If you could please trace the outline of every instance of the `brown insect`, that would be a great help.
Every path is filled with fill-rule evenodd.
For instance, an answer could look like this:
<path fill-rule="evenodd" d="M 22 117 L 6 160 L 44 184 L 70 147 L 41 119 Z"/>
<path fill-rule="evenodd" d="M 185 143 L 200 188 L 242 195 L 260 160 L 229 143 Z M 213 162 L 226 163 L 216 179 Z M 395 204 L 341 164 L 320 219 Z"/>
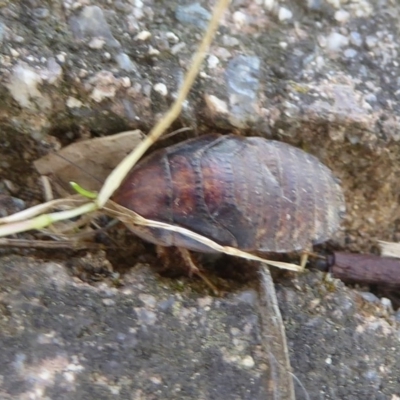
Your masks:
<path fill-rule="evenodd" d="M 129 174 L 114 196 L 114 201 L 146 218 L 189 229 L 222 245 L 234 247 L 249 252 L 273 252 L 278 253 L 307 250 L 314 244 L 327 241 L 338 228 L 345 209 L 343 193 L 331 171 L 312 155 L 282 142 L 268 140 L 258 137 L 245 138 L 232 135 L 224 136 L 212 134 L 189 140 L 155 152 L 141 161 Z M 161 246 L 173 246 L 201 252 L 211 252 L 211 248 L 179 233 L 159 228 L 132 226 L 132 230 L 143 239 Z"/>

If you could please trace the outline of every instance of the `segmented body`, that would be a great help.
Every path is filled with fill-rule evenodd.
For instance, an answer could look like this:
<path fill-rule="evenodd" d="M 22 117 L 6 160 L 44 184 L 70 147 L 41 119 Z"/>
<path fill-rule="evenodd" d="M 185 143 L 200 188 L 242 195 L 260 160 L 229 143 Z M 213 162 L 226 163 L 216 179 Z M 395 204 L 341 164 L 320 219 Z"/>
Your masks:
<path fill-rule="evenodd" d="M 313 156 L 299 149 L 284 143 L 256 137 L 245 138 L 232 135 L 205 135 L 155 152 L 139 163 L 130 173 L 114 197 L 115 201 L 147 218 L 186 228 L 202 235 L 222 245 L 235 247 L 247 251 L 274 252 L 280 253 L 307 249 L 313 244 L 328 240 L 338 228 L 344 212 L 344 200 L 342 191 L 331 171 Z M 205 246 L 174 232 L 151 228 L 132 227 L 133 231 L 146 240 L 160 245 L 184 247 L 192 250 L 205 251 L 211 250 Z"/>

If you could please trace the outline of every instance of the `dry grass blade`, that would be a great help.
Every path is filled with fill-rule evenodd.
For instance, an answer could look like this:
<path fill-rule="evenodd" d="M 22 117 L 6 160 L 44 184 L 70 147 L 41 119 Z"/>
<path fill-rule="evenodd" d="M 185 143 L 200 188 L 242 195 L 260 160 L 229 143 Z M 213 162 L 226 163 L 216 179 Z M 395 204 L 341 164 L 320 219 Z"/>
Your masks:
<path fill-rule="evenodd" d="M 260 266 L 260 315 L 261 325 L 263 333 L 262 338 L 262 343 L 269 362 L 270 376 L 268 388 L 269 387 L 271 399 L 280 399 L 295 400 L 295 395 L 293 383 L 288 349 L 284 325 L 278 304 L 274 285 L 269 271 L 267 267 Z"/>
<path fill-rule="evenodd" d="M 63 207 L 72 208 L 78 206 L 85 202 L 85 199 L 83 199 L 79 196 L 72 196 L 69 198 L 67 198 L 52 200 L 48 202 L 37 205 L 17 213 L 4 217 L 0 219 L 0 224 L 6 224 L 24 221 L 28 219 L 32 218 L 56 208 L 65 208 Z"/>
<path fill-rule="evenodd" d="M 62 240 L 58 241 L 48 240 L 35 240 L 13 239 L 8 239 L 0 238 L 0 247 L 28 248 L 53 249 L 69 249 L 73 250 L 92 249 L 99 249 L 104 247 L 100 244 L 88 242 L 84 242 L 75 240 Z"/>
<path fill-rule="evenodd" d="M 70 210 L 63 211 L 47 214 L 40 215 L 34 218 L 6 224 L 0 226 L 0 237 L 7 236 L 18 233 L 23 232 L 30 230 L 39 230 L 55 223 L 56 222 L 74 218 L 81 215 L 87 214 L 91 212 L 96 210 L 96 205 L 93 203 L 86 203 L 81 206 L 74 208 Z"/>
<path fill-rule="evenodd" d="M 179 233 L 197 241 L 209 247 L 218 252 L 250 260 L 257 261 L 279 268 L 298 272 L 302 272 L 302 267 L 298 265 L 294 264 L 264 259 L 250 253 L 232 247 L 219 245 L 219 244 L 205 237 L 187 229 L 180 227 L 157 221 L 149 220 L 142 217 L 134 212 L 111 201 L 109 201 L 104 209 L 109 215 L 117 218 L 127 226 L 132 225 L 139 225 L 167 230 Z"/>

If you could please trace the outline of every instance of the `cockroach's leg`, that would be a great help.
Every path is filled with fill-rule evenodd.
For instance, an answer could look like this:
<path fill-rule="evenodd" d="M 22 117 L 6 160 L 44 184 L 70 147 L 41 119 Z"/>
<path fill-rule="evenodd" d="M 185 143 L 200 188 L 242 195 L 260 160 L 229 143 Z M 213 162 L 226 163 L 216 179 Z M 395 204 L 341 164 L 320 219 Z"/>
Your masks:
<path fill-rule="evenodd" d="M 194 274 L 198 276 L 205 282 L 207 286 L 209 286 L 215 295 L 219 295 L 219 292 L 215 285 L 206 277 L 206 275 L 201 272 L 192 259 L 190 252 L 186 249 L 179 247 L 178 248 L 178 249 L 184 261 L 189 268 L 189 273 L 190 275 Z"/>
<path fill-rule="evenodd" d="M 302 270 L 303 271 L 304 271 L 307 263 L 309 254 L 308 252 L 305 252 L 301 254 L 300 259 L 300 266 Z"/>
<path fill-rule="evenodd" d="M 167 248 L 165 246 L 161 246 L 157 244 L 156 246 L 156 250 L 157 256 L 161 261 L 163 265 L 164 269 L 168 269 L 170 262 L 171 258 Z"/>

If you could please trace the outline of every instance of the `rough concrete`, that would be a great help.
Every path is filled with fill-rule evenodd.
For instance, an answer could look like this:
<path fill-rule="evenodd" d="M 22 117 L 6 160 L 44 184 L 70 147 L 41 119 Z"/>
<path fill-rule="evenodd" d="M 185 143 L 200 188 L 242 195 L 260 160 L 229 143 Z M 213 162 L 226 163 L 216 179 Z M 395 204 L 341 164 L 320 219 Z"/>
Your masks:
<path fill-rule="evenodd" d="M 258 309 L 260 308 L 257 291 L 249 287 L 230 294 L 224 298 L 214 298 L 206 294 L 193 291 L 190 286 L 180 286 L 176 280 L 159 278 L 145 265 L 137 265 L 118 282 L 118 288 L 106 283 L 91 286 L 71 276 L 70 271 L 60 263 L 41 261 L 27 257 L 12 256 L 0 258 L 0 346 L 1 350 L 0 377 L 0 398 L 5 399 L 179 399 L 288 399 L 285 387 L 279 387 L 280 365 L 277 371 L 271 370 L 269 356 L 264 352 L 262 331 Z M 281 355 L 275 353 L 273 361 L 281 363 Z M 264 314 L 266 326 L 272 325 Z M 267 334 L 275 334 L 272 326 Z M 269 351 L 275 352 L 272 344 Z"/>
<path fill-rule="evenodd" d="M 236 0 L 222 20 L 220 30 L 178 122 L 194 128 L 194 135 L 214 130 L 266 136 L 292 143 L 319 157 L 342 181 L 348 206 L 348 217 L 334 241 L 336 248 L 359 251 L 376 250 L 376 239 L 399 240 L 399 72 L 399 9 L 394 1 L 270 1 Z M 123 288 L 95 288 L 71 278 L 66 267 L 50 261 L 1 258 L 2 329 L 1 398 L 95 398 L 256 398 L 263 395 L 266 386 L 262 384 L 256 321 L 260 313 L 233 292 L 227 300 L 211 300 L 220 320 L 211 312 L 206 314 L 193 293 L 154 284 L 154 275 L 135 270 L 123 277 Z M 18 209 L 22 199 L 27 206 L 41 201 L 41 191 L 30 165 L 37 156 L 74 140 L 138 127 L 146 132 L 172 102 L 211 11 L 210 1 L 91 1 L 19 1 L 0 0 L 0 194 L 14 197 L 11 206 Z M 399 325 L 389 308 L 364 299 L 342 285 L 325 285 L 322 274 L 311 274 L 279 288 L 278 299 L 285 319 L 293 369 L 312 399 L 399 399 Z M 177 314 L 159 305 L 170 298 L 179 305 Z M 249 319 L 253 322 L 252 337 L 240 330 Z M 156 300 L 152 309 L 142 298 L 150 293 Z M 247 370 L 249 353 L 256 365 Z M 296 388 L 297 397 L 306 398 L 303 389 Z M 177 386 L 166 385 L 174 377 Z M 138 381 L 140 386 L 137 392 L 131 390 Z M 220 342 L 208 343 L 215 336 Z M 232 330 L 240 337 L 236 343 Z"/>

